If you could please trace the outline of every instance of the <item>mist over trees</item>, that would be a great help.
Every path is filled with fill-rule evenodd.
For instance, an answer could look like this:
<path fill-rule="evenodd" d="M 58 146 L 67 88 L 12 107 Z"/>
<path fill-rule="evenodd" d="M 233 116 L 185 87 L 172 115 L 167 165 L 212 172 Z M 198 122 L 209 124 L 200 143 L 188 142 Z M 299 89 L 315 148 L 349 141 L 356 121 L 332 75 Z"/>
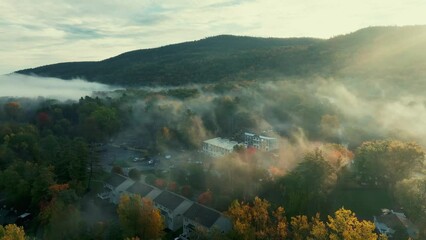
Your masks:
<path fill-rule="evenodd" d="M 424 27 L 404 28 L 370 28 L 328 40 L 302 39 L 258 39 L 224 36 L 150 50 L 132 52 L 97 63 L 77 63 L 63 64 L 22 71 L 69 78 L 82 71 L 93 70 L 85 75 L 89 80 L 132 85 L 136 87 L 106 92 L 97 92 L 93 96 L 67 102 L 41 98 L 37 99 L 6 97 L 0 98 L 0 190 L 7 204 L 21 211 L 31 212 L 35 217 L 26 233 L 44 239 L 73 239 L 156 238 L 162 236 L 162 221 L 149 200 L 131 196 L 123 197 L 114 214 L 118 215 L 121 224 L 102 223 L 88 224 L 82 200 L 90 194 L 94 178 L 99 181 L 104 173 L 94 173 L 93 168 L 99 160 L 99 146 L 114 145 L 118 148 L 136 149 L 141 158 L 158 158 L 171 155 L 182 163 L 164 171 L 143 172 L 114 163 L 111 172 L 125 174 L 135 180 L 144 179 L 148 184 L 177 193 L 205 205 L 227 213 L 234 220 L 233 239 L 378 239 L 371 222 L 356 219 L 370 219 L 381 208 L 401 208 L 422 229 L 426 229 L 425 169 L 426 98 L 419 84 L 424 73 L 420 63 L 424 53 L 415 54 L 416 46 L 424 40 Z M 204 140 L 222 136 L 242 143 L 244 131 L 272 133 L 280 142 L 280 150 L 271 154 L 237 147 L 233 153 L 205 164 L 206 156 L 199 152 Z M 130 60 L 135 62 L 132 71 L 116 70 L 111 66 L 125 66 Z M 155 62 L 170 51 L 169 65 Z M 164 86 L 140 87 L 150 84 L 181 85 L 174 87 Z M 413 43 L 402 51 L 391 51 L 408 43 Z M 21 234 L 21 230 L 6 226 L 11 231 Z M 149 64 L 145 61 L 158 57 Z M 365 196 L 375 196 L 374 201 Z"/>

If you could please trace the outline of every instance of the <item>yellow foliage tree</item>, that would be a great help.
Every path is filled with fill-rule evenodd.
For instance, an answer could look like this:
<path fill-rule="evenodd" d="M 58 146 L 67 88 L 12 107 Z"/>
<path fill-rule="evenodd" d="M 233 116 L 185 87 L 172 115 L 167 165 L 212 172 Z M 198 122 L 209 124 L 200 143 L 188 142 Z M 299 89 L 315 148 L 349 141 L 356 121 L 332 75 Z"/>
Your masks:
<path fill-rule="evenodd" d="M 124 233 L 125 237 L 137 237 L 141 239 L 159 239 L 163 234 L 164 224 L 164 220 L 160 214 L 159 210 L 154 207 L 152 200 L 144 198 L 138 195 L 123 195 L 120 200 L 117 210 L 119 217 L 120 223 Z"/>
<path fill-rule="evenodd" d="M 328 231 L 326 227 L 326 224 L 320 220 L 320 216 L 318 212 L 314 218 L 313 216 L 310 225 L 310 235 L 306 238 L 309 240 L 328 240 Z"/>
<path fill-rule="evenodd" d="M 306 239 L 310 232 L 310 225 L 307 217 L 303 215 L 298 215 L 300 216 L 292 217 L 291 218 L 290 224 L 292 229 L 292 235 L 294 240 L 302 240 Z"/>
<path fill-rule="evenodd" d="M 246 240 L 257 239 L 286 239 L 288 225 L 284 214 L 284 210 L 282 207 L 278 207 L 275 211 L 271 212 L 269 211 L 270 204 L 267 200 L 263 200 L 257 197 L 256 197 L 252 204 L 236 201 L 232 203 L 227 213 L 233 221 L 233 226 L 235 231 L 239 236 L 241 238 Z"/>
<path fill-rule="evenodd" d="M 25 233 L 23 227 L 18 227 L 17 225 L 13 224 L 9 224 L 4 227 L 0 225 L 0 240 L 25 240 Z"/>
<path fill-rule="evenodd" d="M 327 225 L 330 230 L 329 239 L 332 240 L 357 240 L 361 239 L 366 240 L 376 240 L 380 237 L 374 232 L 375 226 L 372 222 L 363 220 L 362 222 L 358 220 L 355 215 L 352 211 L 341 208 L 335 212 L 334 217 L 328 215 L 328 220 Z"/>

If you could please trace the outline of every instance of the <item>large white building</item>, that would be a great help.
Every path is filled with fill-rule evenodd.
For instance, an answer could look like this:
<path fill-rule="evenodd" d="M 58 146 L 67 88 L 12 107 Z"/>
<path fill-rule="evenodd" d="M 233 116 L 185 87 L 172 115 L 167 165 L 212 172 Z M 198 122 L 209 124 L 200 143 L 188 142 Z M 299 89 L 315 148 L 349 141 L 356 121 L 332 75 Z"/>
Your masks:
<path fill-rule="evenodd" d="M 279 143 L 277 138 L 264 136 L 251 133 L 247 132 L 245 132 L 244 137 L 244 142 L 247 147 L 253 147 L 260 150 L 265 151 L 271 151 L 279 149 Z"/>
<path fill-rule="evenodd" d="M 216 138 L 210 139 L 203 142 L 203 151 L 209 155 L 215 157 L 220 157 L 228 154 L 232 152 L 233 152 L 235 146 L 239 143 L 235 141 L 230 141 L 230 140 L 218 137 Z"/>

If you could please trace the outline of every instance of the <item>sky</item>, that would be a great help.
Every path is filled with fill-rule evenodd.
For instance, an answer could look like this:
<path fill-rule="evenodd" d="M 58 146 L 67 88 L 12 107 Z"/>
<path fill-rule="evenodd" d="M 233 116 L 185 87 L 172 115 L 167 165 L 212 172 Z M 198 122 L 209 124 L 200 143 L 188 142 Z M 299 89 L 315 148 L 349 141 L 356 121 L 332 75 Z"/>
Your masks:
<path fill-rule="evenodd" d="M 368 26 L 386 26 L 421 25 L 426 24 L 426 1 L 422 0 L 253 0 L 92 0 L 18 0 L 0 0 L 0 74 L 6 74 L 17 70 L 60 62 L 75 61 L 96 61 L 111 57 L 130 50 L 158 47 L 169 44 L 200 39 L 221 34 L 227 34 L 264 37 L 305 37 L 328 38 L 342 34 L 346 34 Z"/>

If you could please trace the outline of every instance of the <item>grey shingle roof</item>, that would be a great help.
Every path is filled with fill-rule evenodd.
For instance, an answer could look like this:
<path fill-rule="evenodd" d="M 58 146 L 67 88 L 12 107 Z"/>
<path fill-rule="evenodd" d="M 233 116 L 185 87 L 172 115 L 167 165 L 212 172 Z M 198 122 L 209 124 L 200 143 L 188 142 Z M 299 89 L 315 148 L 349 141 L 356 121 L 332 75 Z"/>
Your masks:
<path fill-rule="evenodd" d="M 170 210 L 175 210 L 185 199 L 177 195 L 167 191 L 164 191 L 154 199 L 154 202 L 165 207 Z"/>
<path fill-rule="evenodd" d="M 154 189 L 154 188 L 145 184 L 138 182 L 136 182 L 128 188 L 127 191 L 131 193 L 138 194 L 143 197 L 144 197 Z"/>
<path fill-rule="evenodd" d="M 196 203 L 195 203 L 184 213 L 184 217 L 185 217 L 199 223 L 200 224 L 208 228 L 212 227 L 213 225 L 221 215 L 220 213 L 216 211 Z"/>
<path fill-rule="evenodd" d="M 105 183 L 112 185 L 114 187 L 116 187 L 123 183 L 123 182 L 127 180 L 124 176 L 116 174 L 112 174 L 106 179 Z"/>

